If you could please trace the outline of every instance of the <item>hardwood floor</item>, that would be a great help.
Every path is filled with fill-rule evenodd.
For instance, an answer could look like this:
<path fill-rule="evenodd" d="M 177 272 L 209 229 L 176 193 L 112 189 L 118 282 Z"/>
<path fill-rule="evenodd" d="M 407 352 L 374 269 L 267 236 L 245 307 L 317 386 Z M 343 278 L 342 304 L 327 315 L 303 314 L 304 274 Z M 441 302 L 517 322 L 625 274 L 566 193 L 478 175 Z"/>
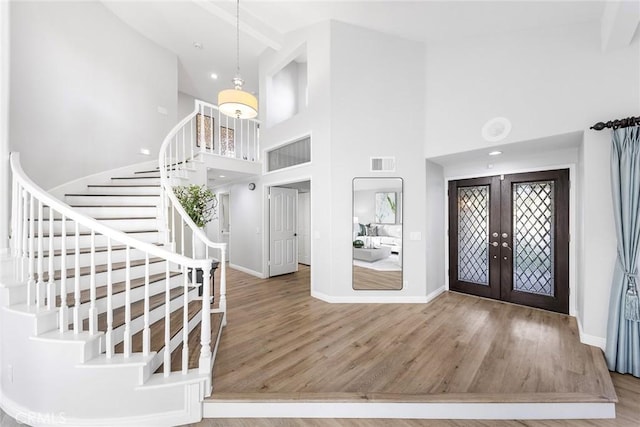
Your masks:
<path fill-rule="evenodd" d="M 445 293 L 429 304 L 329 304 L 309 297 L 309 267 L 301 266 L 299 273 L 263 280 L 229 269 L 228 302 L 228 325 L 224 331 L 214 370 L 214 399 L 248 398 L 257 392 L 264 398 L 327 398 L 393 400 L 401 393 L 404 399 L 437 402 L 455 401 L 463 393 L 468 401 L 486 402 L 491 401 L 615 401 L 616 396 L 600 350 L 579 343 L 576 321 L 569 316 L 453 293 Z"/>
<path fill-rule="evenodd" d="M 402 289 L 402 271 L 378 271 L 371 269 L 357 266 L 353 266 L 353 288 L 357 290 L 379 290 L 384 289 L 395 290 Z"/>
<path fill-rule="evenodd" d="M 563 315 L 448 292 L 427 305 L 367 305 L 327 304 L 309 297 L 309 268 L 302 268 L 298 273 L 278 278 L 260 280 L 229 269 L 228 312 L 229 324 L 224 332 L 214 371 L 214 397 L 249 396 L 253 394 L 306 398 L 314 394 L 320 399 L 336 396 L 336 392 L 378 398 L 391 397 L 396 393 L 409 393 L 420 399 L 425 392 L 439 396 L 466 393 L 528 396 L 532 394 L 581 395 L 595 393 L 607 400 L 619 399 L 616 405 L 616 419 L 515 421 L 480 420 L 256 419 L 206 419 L 193 426 L 258 427 L 284 426 L 373 427 L 391 426 L 406 427 L 432 426 L 505 427 L 510 426 L 551 427 L 569 426 L 640 427 L 640 379 L 606 371 L 600 350 L 580 343 L 574 319 Z"/>

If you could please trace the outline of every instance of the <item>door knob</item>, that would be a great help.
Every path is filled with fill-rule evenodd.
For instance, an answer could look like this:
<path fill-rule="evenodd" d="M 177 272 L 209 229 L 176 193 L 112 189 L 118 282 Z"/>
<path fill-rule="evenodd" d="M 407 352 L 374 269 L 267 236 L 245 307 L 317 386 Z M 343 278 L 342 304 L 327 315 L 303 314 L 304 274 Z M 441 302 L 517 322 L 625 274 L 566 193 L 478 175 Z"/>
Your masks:
<path fill-rule="evenodd" d="M 495 247 L 498 247 L 499 245 L 500 244 L 496 241 L 492 242 L 490 244 Z"/>
<path fill-rule="evenodd" d="M 503 242 L 502 245 L 502 247 L 507 248 L 510 250 L 512 250 L 509 246 L 507 242 Z"/>
<path fill-rule="evenodd" d="M 504 232 L 502 234 L 502 238 L 506 238 L 508 237 L 508 233 Z"/>

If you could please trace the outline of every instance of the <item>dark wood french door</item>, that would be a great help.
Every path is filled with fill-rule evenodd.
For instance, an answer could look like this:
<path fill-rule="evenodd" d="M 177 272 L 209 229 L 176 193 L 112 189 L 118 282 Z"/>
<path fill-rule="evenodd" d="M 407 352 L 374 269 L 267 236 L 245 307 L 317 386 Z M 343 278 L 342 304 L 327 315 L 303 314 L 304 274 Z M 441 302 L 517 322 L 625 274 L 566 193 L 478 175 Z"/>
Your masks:
<path fill-rule="evenodd" d="M 449 182 L 449 281 L 451 290 L 492 298 L 568 314 L 569 278 L 569 170 L 558 170 L 467 179 Z"/>

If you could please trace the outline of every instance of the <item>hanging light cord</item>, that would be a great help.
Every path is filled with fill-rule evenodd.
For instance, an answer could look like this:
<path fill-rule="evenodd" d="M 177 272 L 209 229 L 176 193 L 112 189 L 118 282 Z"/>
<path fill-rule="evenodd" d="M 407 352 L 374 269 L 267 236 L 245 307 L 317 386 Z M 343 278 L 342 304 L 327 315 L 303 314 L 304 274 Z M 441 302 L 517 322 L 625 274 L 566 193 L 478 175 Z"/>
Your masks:
<path fill-rule="evenodd" d="M 239 27 L 240 23 L 239 16 L 239 1 L 241 0 L 237 0 L 237 15 L 236 13 L 237 21 L 237 71 L 236 73 L 237 77 L 240 77 L 240 40 L 239 42 L 240 34 Z"/>

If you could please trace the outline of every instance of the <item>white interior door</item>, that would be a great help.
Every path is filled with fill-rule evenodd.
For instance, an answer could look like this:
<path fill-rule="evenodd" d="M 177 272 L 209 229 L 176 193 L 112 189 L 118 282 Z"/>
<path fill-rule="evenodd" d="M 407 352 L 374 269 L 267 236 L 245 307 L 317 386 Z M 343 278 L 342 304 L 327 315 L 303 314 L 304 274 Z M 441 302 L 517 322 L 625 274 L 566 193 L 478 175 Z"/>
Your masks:
<path fill-rule="evenodd" d="M 310 193 L 298 193 L 298 196 L 298 254 L 298 262 L 307 265 L 311 265 L 310 250 Z"/>
<path fill-rule="evenodd" d="M 298 191 L 294 189 L 275 187 L 270 187 L 270 250 L 269 275 L 273 276 L 285 274 L 294 272 L 298 270 L 297 225 L 297 213 Z"/>

